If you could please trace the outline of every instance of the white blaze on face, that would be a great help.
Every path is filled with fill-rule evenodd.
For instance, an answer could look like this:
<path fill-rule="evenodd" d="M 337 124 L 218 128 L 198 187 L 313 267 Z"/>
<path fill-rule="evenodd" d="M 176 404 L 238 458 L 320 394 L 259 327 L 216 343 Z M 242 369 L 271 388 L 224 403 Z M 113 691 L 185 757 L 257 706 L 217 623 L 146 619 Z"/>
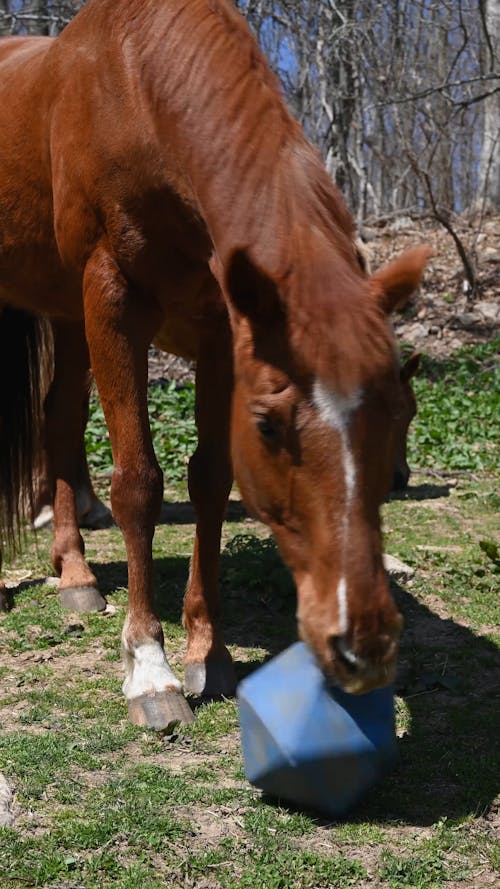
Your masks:
<path fill-rule="evenodd" d="M 122 637 L 122 651 L 126 675 L 123 685 L 123 692 L 128 700 L 147 694 L 151 694 L 155 692 L 163 692 L 168 690 L 181 691 L 183 687 L 170 668 L 163 649 L 159 642 L 152 639 L 136 646 L 130 646 L 125 640 L 125 625 Z"/>
<path fill-rule="evenodd" d="M 356 484 L 356 469 L 350 445 L 348 430 L 351 416 L 361 403 L 361 393 L 358 389 L 346 397 L 335 393 L 317 379 L 313 387 L 313 402 L 323 422 L 338 432 L 341 444 L 341 454 L 345 487 L 345 500 L 344 513 L 342 519 L 342 564 L 345 559 L 345 552 L 349 527 L 349 515 Z M 346 634 L 348 627 L 348 609 L 347 586 L 345 576 L 342 574 L 337 587 L 338 615 L 338 629 L 339 635 Z"/>
<path fill-rule="evenodd" d="M 338 614 L 338 633 L 340 637 L 346 634 L 348 627 L 348 614 L 347 591 L 347 587 L 345 578 L 343 575 L 338 583 L 337 590 Z"/>

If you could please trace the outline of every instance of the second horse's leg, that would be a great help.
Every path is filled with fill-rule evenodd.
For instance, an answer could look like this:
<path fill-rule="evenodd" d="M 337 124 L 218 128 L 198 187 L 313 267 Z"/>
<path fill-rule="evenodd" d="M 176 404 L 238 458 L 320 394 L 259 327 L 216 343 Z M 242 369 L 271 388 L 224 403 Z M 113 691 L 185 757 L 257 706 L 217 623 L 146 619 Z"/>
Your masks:
<path fill-rule="evenodd" d="M 80 442 L 79 455 L 77 471 L 76 504 L 78 521 L 81 528 L 96 530 L 108 528 L 114 523 L 111 512 L 95 493 L 90 476 L 86 453 L 84 432 L 87 425 L 89 414 L 89 392 L 86 396 L 83 407 L 84 427 Z"/>
<path fill-rule="evenodd" d="M 78 458 L 76 472 L 75 491 L 77 518 L 79 527 L 94 530 L 109 528 L 113 523 L 111 512 L 95 493 L 90 477 L 86 454 L 84 432 L 88 420 L 89 406 L 89 394 L 88 389 L 84 394 L 84 400 L 82 408 L 83 423 L 78 452 Z M 53 509 L 55 490 L 55 481 L 52 477 L 47 452 L 44 448 L 37 474 L 36 485 L 37 489 L 33 517 L 33 528 L 37 530 L 53 525 Z"/>

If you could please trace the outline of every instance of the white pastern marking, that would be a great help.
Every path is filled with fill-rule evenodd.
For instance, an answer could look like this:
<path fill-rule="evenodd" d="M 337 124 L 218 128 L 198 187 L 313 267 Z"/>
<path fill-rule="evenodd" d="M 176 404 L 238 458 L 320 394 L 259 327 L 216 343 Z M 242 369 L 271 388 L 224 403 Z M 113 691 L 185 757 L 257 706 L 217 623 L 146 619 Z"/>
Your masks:
<path fill-rule="evenodd" d="M 182 692 L 182 686 L 169 667 L 163 648 L 157 641 L 152 641 L 131 648 L 124 643 L 122 647 L 126 676 L 123 685 L 123 691 L 127 700 L 146 694 L 157 692 L 162 692 L 168 689 Z"/>
<path fill-rule="evenodd" d="M 357 389 L 348 396 L 343 396 L 333 392 L 317 379 L 313 386 L 313 401 L 323 422 L 329 425 L 339 434 L 341 442 L 341 455 L 345 486 L 345 506 L 342 521 L 342 568 L 345 562 L 345 554 L 349 525 L 349 515 L 356 484 L 356 469 L 350 445 L 348 431 L 351 415 L 360 406 L 362 399 L 361 391 Z M 348 609 L 347 586 L 345 576 L 342 575 L 337 585 L 338 619 L 339 635 L 345 634 L 348 629 Z"/>

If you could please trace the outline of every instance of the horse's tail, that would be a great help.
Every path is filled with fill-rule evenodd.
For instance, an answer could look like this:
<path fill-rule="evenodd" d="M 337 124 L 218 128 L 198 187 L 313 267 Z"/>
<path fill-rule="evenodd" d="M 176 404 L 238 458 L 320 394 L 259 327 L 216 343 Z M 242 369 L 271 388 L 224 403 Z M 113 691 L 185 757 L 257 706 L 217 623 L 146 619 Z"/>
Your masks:
<path fill-rule="evenodd" d="M 52 368 L 52 337 L 49 323 L 25 312 L 4 307 L 0 311 L 0 565 L 2 550 L 13 553 L 19 545 L 22 519 L 33 509 L 36 474 L 43 438 L 43 407 Z"/>

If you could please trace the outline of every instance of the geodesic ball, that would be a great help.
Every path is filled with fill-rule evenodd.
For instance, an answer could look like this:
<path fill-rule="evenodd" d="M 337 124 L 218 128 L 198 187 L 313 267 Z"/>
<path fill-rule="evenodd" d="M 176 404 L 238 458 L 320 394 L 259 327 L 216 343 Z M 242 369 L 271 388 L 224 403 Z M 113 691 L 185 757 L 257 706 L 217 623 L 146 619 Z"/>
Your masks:
<path fill-rule="evenodd" d="M 305 643 L 299 641 L 241 682 L 237 690 L 245 774 L 250 782 L 271 796 L 336 817 L 353 807 L 394 763 L 396 758 L 393 690 L 389 687 L 361 695 L 351 695 L 327 684 L 312 652 Z"/>

